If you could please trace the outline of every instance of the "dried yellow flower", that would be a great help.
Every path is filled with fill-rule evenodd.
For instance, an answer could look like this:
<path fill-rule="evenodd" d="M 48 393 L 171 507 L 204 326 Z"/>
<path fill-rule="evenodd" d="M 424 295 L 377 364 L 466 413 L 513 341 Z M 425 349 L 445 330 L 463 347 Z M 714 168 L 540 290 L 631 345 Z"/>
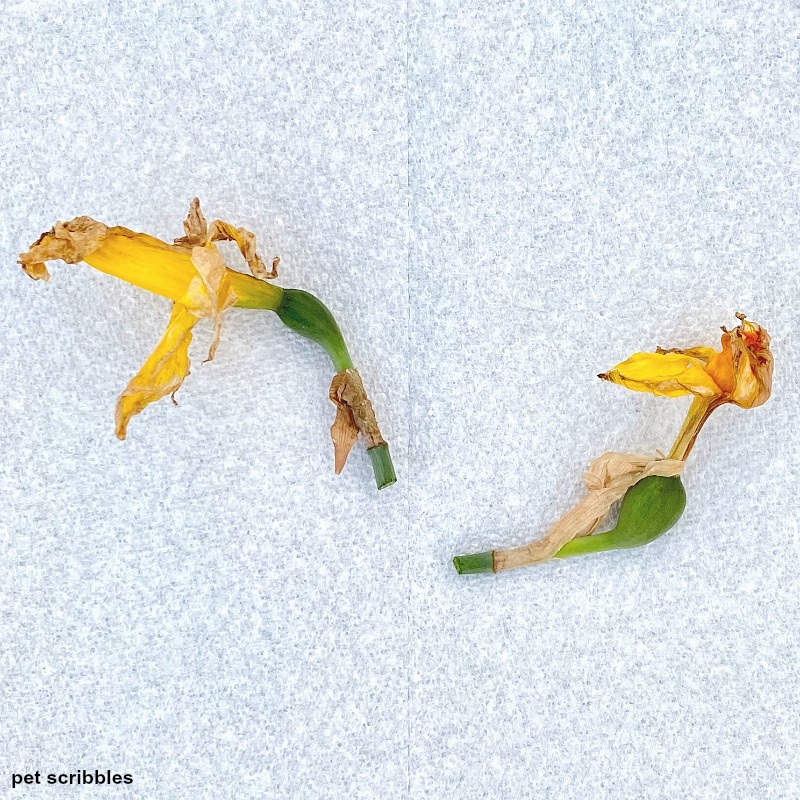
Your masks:
<path fill-rule="evenodd" d="M 766 402 L 771 393 L 774 360 L 770 350 L 770 336 L 762 326 L 747 320 L 744 314 L 736 314 L 741 324 L 731 331 L 722 327 L 721 350 L 700 346 L 683 350 L 658 348 L 655 353 L 637 353 L 599 377 L 634 390 L 675 397 L 693 393 L 695 398 L 683 427 L 670 453 L 671 458 L 686 459 L 702 426 L 715 408 L 726 403 L 732 403 L 744 408 L 753 408 Z"/>
<path fill-rule="evenodd" d="M 129 420 L 151 403 L 179 390 L 190 369 L 188 352 L 194 326 L 205 317 L 214 323 L 214 332 L 207 359 L 213 359 L 219 342 L 223 313 L 232 306 L 274 311 L 286 326 L 323 347 L 331 359 L 337 372 L 329 394 L 338 411 L 331 432 L 335 449 L 335 470 L 339 474 L 358 435 L 363 435 L 379 489 L 397 481 L 388 447 L 380 434 L 372 407 L 335 319 L 321 301 L 306 291 L 274 287 L 265 281 L 277 276 L 278 258 L 273 259 L 269 271 L 257 251 L 255 236 L 250 231 L 218 219 L 208 224 L 195 197 L 183 225 L 185 234 L 171 243 L 120 226 L 110 227 L 85 215 L 61 224 L 42 234 L 18 260 L 26 273 L 35 280 L 50 280 L 46 262 L 57 258 L 71 264 L 83 261 L 92 267 L 175 302 L 168 325 L 159 343 L 119 397 L 116 408 L 116 435 L 124 440 Z M 250 270 L 249 275 L 228 268 L 215 243 L 221 241 L 235 241 Z"/>
<path fill-rule="evenodd" d="M 201 318 L 210 318 L 214 324 L 214 333 L 207 360 L 214 358 L 220 335 L 222 314 L 242 297 L 246 299 L 263 292 L 256 277 L 274 277 L 275 270 L 268 274 L 255 250 L 255 237 L 249 232 L 218 220 L 207 226 L 199 205 L 199 200 L 194 198 L 184 227 L 186 235 L 171 245 L 156 238 L 121 227 L 109 227 L 85 215 L 55 226 L 39 238 L 18 260 L 26 273 L 34 279 L 50 279 L 45 261 L 59 259 L 69 263 L 83 261 L 99 270 L 115 276 L 146 290 L 172 299 L 175 303 L 167 329 L 153 352 L 119 397 L 116 410 L 116 433 L 119 439 L 125 439 L 129 419 L 151 403 L 176 392 L 189 372 L 188 348 L 192 338 L 192 329 Z M 228 269 L 214 241 L 235 240 L 255 277 L 248 276 Z"/>
<path fill-rule="evenodd" d="M 732 332 L 723 327 L 722 351 L 707 347 L 696 347 L 684 350 L 659 348 L 655 353 L 637 353 L 607 372 L 599 375 L 601 379 L 620 384 L 633 390 L 674 397 L 693 394 L 699 397 L 717 398 L 749 409 L 762 404 L 769 398 L 772 382 L 773 360 L 769 347 L 771 338 L 760 325 L 747 321 L 744 314 L 736 314 L 741 323 Z"/>
<path fill-rule="evenodd" d="M 723 327 L 721 352 L 705 346 L 666 350 L 660 348 L 654 353 L 637 353 L 599 377 L 634 390 L 672 397 L 695 395 L 682 427 L 668 456 L 653 457 L 608 452 L 592 463 L 583 478 L 588 493 L 581 502 L 552 525 L 544 537 L 521 547 L 505 550 L 487 551 L 454 557 L 454 565 L 460 574 L 494 572 L 547 560 L 606 550 L 637 547 L 652 541 L 674 525 L 683 512 L 687 498 L 679 476 L 701 428 L 714 409 L 726 402 L 749 408 L 764 404 L 771 394 L 773 366 L 769 335 L 762 327 L 737 314 L 741 324 L 731 331 Z M 621 499 L 622 503 L 617 524 L 612 530 L 599 534 L 593 533 L 606 517 L 612 504 Z"/>

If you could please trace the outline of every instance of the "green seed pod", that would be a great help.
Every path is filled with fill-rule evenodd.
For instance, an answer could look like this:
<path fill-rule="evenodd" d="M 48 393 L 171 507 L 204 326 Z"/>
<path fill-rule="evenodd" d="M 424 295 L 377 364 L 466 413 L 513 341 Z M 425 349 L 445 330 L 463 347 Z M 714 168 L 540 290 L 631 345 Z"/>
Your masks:
<path fill-rule="evenodd" d="M 650 476 L 639 481 L 628 490 L 622 500 L 619 517 L 616 525 L 611 531 L 573 539 L 556 552 L 555 557 L 562 558 L 596 552 L 637 547 L 650 543 L 675 525 L 685 509 L 686 497 L 685 490 L 679 477 Z"/>
<path fill-rule="evenodd" d="M 322 346 L 331 359 L 337 372 L 351 368 L 352 362 L 339 327 L 329 309 L 313 295 L 303 290 L 284 289 L 282 298 L 276 312 L 283 323 L 296 332 Z"/>

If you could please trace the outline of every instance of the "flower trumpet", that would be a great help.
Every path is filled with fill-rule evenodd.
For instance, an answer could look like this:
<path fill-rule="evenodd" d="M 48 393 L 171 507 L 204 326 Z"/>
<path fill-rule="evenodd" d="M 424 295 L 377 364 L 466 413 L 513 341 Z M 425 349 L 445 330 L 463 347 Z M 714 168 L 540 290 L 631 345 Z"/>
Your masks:
<path fill-rule="evenodd" d="M 613 382 L 634 390 L 672 397 L 694 395 L 693 401 L 683 426 L 670 452 L 669 457 L 685 461 L 691 451 L 700 430 L 713 411 L 724 403 L 731 403 L 747 409 L 762 405 L 770 398 L 774 363 L 770 348 L 770 336 L 760 325 L 747 320 L 744 314 L 736 314 L 741 324 L 731 331 L 722 326 L 721 351 L 702 346 L 682 350 L 657 348 L 656 353 L 637 353 L 608 372 L 598 375 L 603 380 Z"/>
<path fill-rule="evenodd" d="M 233 306 L 274 311 L 286 326 L 324 347 L 336 370 L 329 396 L 336 407 L 336 418 L 331 430 L 334 448 L 336 474 L 340 473 L 359 434 L 364 437 L 379 490 L 395 482 L 396 478 L 386 441 L 382 438 L 373 409 L 338 326 L 330 311 L 314 296 L 302 290 L 281 288 L 266 282 L 277 277 L 278 258 L 273 259 L 269 270 L 257 252 L 255 235 L 245 229 L 218 219 L 208 224 L 195 197 L 183 226 L 185 235 L 170 243 L 120 226 L 110 227 L 85 215 L 61 224 L 42 234 L 18 260 L 25 272 L 35 280 L 50 280 L 46 262 L 57 258 L 71 264 L 82 261 L 97 269 L 174 301 L 167 329 L 149 357 L 118 398 L 115 417 L 116 437 L 125 439 L 130 419 L 151 403 L 176 392 L 190 372 L 188 351 L 194 326 L 204 317 L 213 321 L 214 331 L 207 360 L 212 360 L 219 344 L 223 313 Z M 220 241 L 235 241 L 250 270 L 250 275 L 229 269 L 215 243 Z"/>
<path fill-rule="evenodd" d="M 764 404 L 771 394 L 773 366 L 769 335 L 761 326 L 737 314 L 740 323 L 732 332 L 722 327 L 721 350 L 700 346 L 682 350 L 657 348 L 656 353 L 636 353 L 599 378 L 635 390 L 670 397 L 693 395 L 693 401 L 668 456 L 656 456 L 607 453 L 591 463 L 583 478 L 588 494 L 579 504 L 553 524 L 543 538 L 518 548 L 490 551 L 454 557 L 454 565 L 460 574 L 491 572 L 542 562 L 552 557 L 561 558 L 594 552 L 635 547 L 649 543 L 672 527 L 684 512 L 686 497 L 680 476 L 700 431 L 712 412 L 723 404 L 730 403 L 749 409 Z M 618 521 L 612 530 L 595 534 L 614 502 L 622 499 Z"/>

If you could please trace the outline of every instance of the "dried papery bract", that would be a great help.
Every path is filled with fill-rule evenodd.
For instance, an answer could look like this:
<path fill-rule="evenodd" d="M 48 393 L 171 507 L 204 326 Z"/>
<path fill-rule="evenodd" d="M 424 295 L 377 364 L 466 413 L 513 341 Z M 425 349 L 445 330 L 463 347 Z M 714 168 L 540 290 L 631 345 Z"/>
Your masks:
<path fill-rule="evenodd" d="M 543 563 L 558 554 L 566 544 L 577 538 L 591 537 L 606 518 L 613 504 L 622 499 L 630 488 L 640 481 L 653 476 L 666 477 L 680 476 L 684 467 L 684 462 L 655 456 L 609 452 L 594 460 L 584 474 L 584 484 L 587 490 L 586 496 L 574 507 L 553 523 L 542 538 L 520 547 L 455 557 L 454 563 L 460 574 L 479 572 L 497 572 L 517 567 Z"/>
<path fill-rule="evenodd" d="M 723 327 L 721 351 L 701 345 L 683 350 L 658 348 L 655 353 L 636 353 L 599 378 L 636 390 L 669 397 L 694 395 L 693 402 L 668 457 L 606 453 L 591 464 L 584 477 L 588 494 L 580 503 L 554 523 L 543 538 L 522 547 L 455 557 L 454 563 L 459 573 L 495 572 L 514 567 L 540 563 L 551 558 L 638 546 L 653 540 L 675 524 L 685 506 L 685 493 L 679 477 L 700 430 L 713 411 L 723 404 L 731 403 L 748 409 L 765 403 L 771 392 L 773 365 L 769 335 L 762 327 L 737 314 L 740 324 L 732 332 Z M 606 517 L 612 505 L 623 498 L 619 521 L 613 530 L 598 534 L 594 533 Z"/>
<path fill-rule="evenodd" d="M 224 312 L 233 306 L 274 311 L 288 327 L 320 344 L 330 356 L 336 370 L 337 392 L 330 395 L 338 410 L 334 428 L 341 432 L 336 449 L 336 472 L 340 472 L 352 444 L 345 448 L 343 443 L 356 432 L 364 436 L 379 489 L 397 480 L 386 443 L 380 436 L 372 408 L 339 329 L 329 310 L 316 297 L 300 290 L 282 289 L 265 282 L 277 276 L 278 258 L 274 258 L 269 271 L 257 251 L 255 235 L 248 230 L 217 219 L 208 224 L 195 197 L 184 224 L 184 235 L 170 243 L 120 226 L 110 227 L 85 215 L 61 224 L 42 234 L 18 260 L 27 274 L 37 280 L 50 280 L 46 261 L 59 259 L 71 264 L 83 261 L 101 271 L 172 300 L 174 304 L 167 329 L 155 349 L 119 397 L 116 410 L 116 435 L 125 439 L 129 420 L 151 403 L 177 391 L 190 371 L 189 350 L 193 328 L 201 319 L 208 318 L 215 325 L 207 360 L 213 360 L 220 338 Z M 215 243 L 219 241 L 235 241 L 250 271 L 251 275 L 229 269 Z M 345 418 L 351 428 L 345 431 Z"/>
<path fill-rule="evenodd" d="M 685 462 L 651 456 L 608 452 L 592 462 L 584 475 L 584 483 L 589 493 L 574 507 L 550 527 L 544 537 L 525 546 L 495 553 L 494 563 L 495 571 L 531 564 L 541 563 L 551 558 L 568 542 L 575 538 L 592 535 L 606 518 L 612 505 L 623 497 L 629 488 L 641 480 L 650 476 L 675 477 L 682 473 Z"/>
<path fill-rule="evenodd" d="M 336 418 L 331 428 L 331 435 L 335 450 L 335 470 L 337 475 L 342 471 L 350 451 L 359 434 L 363 435 L 367 449 L 386 445 L 379 428 L 372 405 L 367 395 L 360 377 L 355 369 L 347 369 L 334 375 L 329 394 L 330 398 L 337 408 Z"/>

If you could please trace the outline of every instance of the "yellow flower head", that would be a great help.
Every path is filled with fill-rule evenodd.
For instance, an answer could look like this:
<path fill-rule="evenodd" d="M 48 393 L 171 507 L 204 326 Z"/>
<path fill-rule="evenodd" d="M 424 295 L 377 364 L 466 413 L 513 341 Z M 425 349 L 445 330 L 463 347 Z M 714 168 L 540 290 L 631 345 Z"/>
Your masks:
<path fill-rule="evenodd" d="M 189 372 L 188 348 L 192 338 L 192 329 L 201 318 L 210 318 L 214 323 L 214 333 L 207 360 L 213 359 L 219 341 L 222 313 L 235 304 L 248 307 L 276 308 L 283 291 L 267 284 L 262 280 L 276 276 L 277 258 L 270 273 L 255 250 L 255 236 L 247 231 L 216 219 L 208 226 L 195 197 L 184 225 L 185 236 L 169 244 L 151 236 L 121 227 L 110 227 L 87 216 L 78 217 L 66 223 L 57 223 L 50 231 L 43 233 L 27 252 L 20 255 L 19 262 L 28 275 L 37 280 L 50 280 L 45 261 L 59 259 L 69 263 L 83 261 L 99 270 L 174 301 L 171 317 L 162 339 L 118 399 L 116 409 L 116 435 L 124 440 L 129 419 L 157 399 L 176 392 Z M 221 240 L 236 241 L 253 275 L 229 270 L 214 242 Z"/>
<path fill-rule="evenodd" d="M 744 314 L 736 314 L 741 323 L 732 332 L 722 327 L 721 350 L 700 346 L 683 350 L 657 348 L 657 353 L 637 353 L 599 377 L 634 390 L 673 397 L 692 394 L 695 398 L 669 455 L 671 459 L 685 460 L 691 451 L 700 430 L 714 409 L 725 403 L 732 403 L 745 408 L 753 408 L 766 402 L 771 393 L 773 366 L 769 335 L 760 325 L 747 321 Z"/>
<path fill-rule="evenodd" d="M 723 327 L 720 352 L 708 347 L 700 346 L 683 350 L 658 348 L 655 353 L 637 353 L 599 377 L 637 391 L 673 397 L 691 394 L 713 401 L 716 406 L 727 401 L 748 409 L 765 403 L 771 392 L 773 365 L 769 334 L 759 325 L 747 320 L 743 314 L 736 314 L 741 324 L 731 331 Z"/>

